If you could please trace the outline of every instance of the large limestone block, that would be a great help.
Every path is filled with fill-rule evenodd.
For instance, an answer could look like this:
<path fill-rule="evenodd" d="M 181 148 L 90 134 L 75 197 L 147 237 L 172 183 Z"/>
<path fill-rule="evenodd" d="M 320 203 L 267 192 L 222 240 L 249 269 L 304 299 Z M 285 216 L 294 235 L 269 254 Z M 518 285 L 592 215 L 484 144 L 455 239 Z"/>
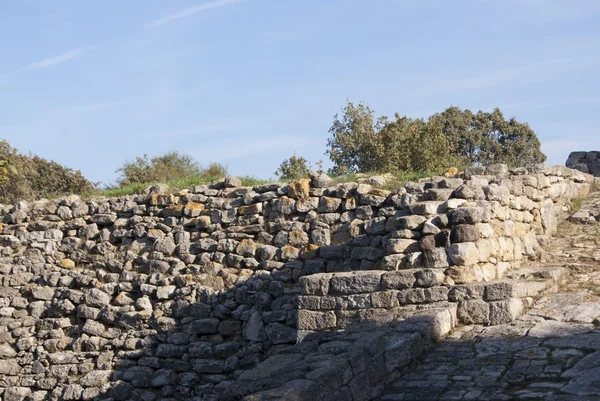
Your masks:
<path fill-rule="evenodd" d="M 381 280 L 381 288 L 385 290 L 386 289 L 401 289 L 412 288 L 416 281 L 416 274 L 417 270 L 412 269 L 408 270 L 402 270 L 391 272 L 387 272 L 382 275 Z"/>
<path fill-rule="evenodd" d="M 301 277 L 299 283 L 301 290 L 304 295 L 327 295 L 329 291 L 330 281 L 333 275 L 330 273 L 321 273 L 308 276 Z"/>
<path fill-rule="evenodd" d="M 457 317 L 461 324 L 486 324 L 489 322 L 490 314 L 490 308 L 488 303 L 482 300 L 468 300 L 459 302 L 457 312 Z"/>
<path fill-rule="evenodd" d="M 475 242 L 479 240 L 481 236 L 481 233 L 479 229 L 476 225 L 464 224 L 460 224 L 452 229 L 450 238 L 452 243 Z"/>
<path fill-rule="evenodd" d="M 291 198 L 296 199 L 306 199 L 309 197 L 310 189 L 310 180 L 305 178 L 301 179 L 295 180 L 289 183 L 287 195 Z"/>
<path fill-rule="evenodd" d="M 466 266 L 476 264 L 479 260 L 479 251 L 475 243 L 469 242 L 460 243 L 452 244 L 448 249 L 448 256 L 454 265 L 462 266 Z"/>
<path fill-rule="evenodd" d="M 321 331 L 324 330 L 332 329 L 336 327 L 336 316 L 333 311 L 329 311 L 319 312 L 315 311 L 299 310 L 298 313 L 298 323 L 297 325 L 299 330 Z"/>
<path fill-rule="evenodd" d="M 330 281 L 330 293 L 347 295 L 351 294 L 368 293 L 378 291 L 381 289 L 381 277 L 384 273 L 381 271 L 362 271 L 360 272 L 338 273 L 334 274 Z"/>
<path fill-rule="evenodd" d="M 420 251 L 420 245 L 419 241 L 414 240 L 410 239 L 395 239 L 393 238 L 389 240 L 388 239 L 386 248 L 388 253 L 392 254 L 417 252 Z"/>
<path fill-rule="evenodd" d="M 439 247 L 430 249 L 423 252 L 423 262 L 425 267 L 432 268 L 439 268 L 448 267 L 450 264 L 450 260 L 447 253 L 445 248 Z"/>
<path fill-rule="evenodd" d="M 505 324 L 513 321 L 523 314 L 526 309 L 521 299 L 516 298 L 512 298 L 507 300 L 497 301 L 489 303 L 489 324 L 494 325 Z"/>
<path fill-rule="evenodd" d="M 464 206 L 450 211 L 450 220 L 453 225 L 466 224 L 471 224 L 471 225 L 483 222 L 489 222 L 490 218 L 490 211 L 486 208 L 479 206 Z"/>

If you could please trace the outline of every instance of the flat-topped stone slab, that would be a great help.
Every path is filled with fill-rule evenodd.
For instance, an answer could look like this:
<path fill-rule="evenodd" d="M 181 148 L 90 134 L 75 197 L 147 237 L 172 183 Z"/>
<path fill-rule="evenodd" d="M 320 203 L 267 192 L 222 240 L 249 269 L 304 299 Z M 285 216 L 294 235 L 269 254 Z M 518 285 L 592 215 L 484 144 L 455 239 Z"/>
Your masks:
<path fill-rule="evenodd" d="M 448 334 L 454 326 L 453 316 L 446 310 L 431 310 L 426 312 L 416 313 L 406 319 L 382 325 L 372 322 L 357 325 L 343 332 L 309 335 L 300 343 L 272 356 L 253 369 L 243 373 L 223 394 L 223 401 L 243 400 L 248 401 L 318 400 L 327 401 L 352 399 L 356 401 L 371 400 L 379 393 L 395 371 L 409 365 L 436 341 Z"/>

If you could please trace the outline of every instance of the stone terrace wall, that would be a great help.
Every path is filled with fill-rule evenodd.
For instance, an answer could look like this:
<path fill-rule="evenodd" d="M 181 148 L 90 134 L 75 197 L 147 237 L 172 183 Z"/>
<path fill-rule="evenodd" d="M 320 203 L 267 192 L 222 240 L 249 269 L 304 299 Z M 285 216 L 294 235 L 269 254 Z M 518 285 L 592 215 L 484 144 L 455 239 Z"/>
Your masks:
<path fill-rule="evenodd" d="M 581 151 L 571 152 L 566 162 L 567 167 L 591 174 L 597 177 L 600 177 L 600 151 L 593 151 L 587 152 Z"/>
<path fill-rule="evenodd" d="M 252 188 L 240 187 L 234 178 L 173 195 L 163 194 L 159 185 L 144 195 L 84 201 L 76 197 L 0 207 L 3 218 L 0 240 L 0 393 L 5 400 L 48 399 L 74 400 L 112 397 L 119 400 L 156 398 L 214 400 L 239 374 L 301 339 L 307 332 L 347 327 L 355 312 L 341 319 L 339 313 L 327 312 L 324 322 L 307 312 L 311 278 L 333 278 L 327 274 L 370 270 L 398 272 L 388 288 L 412 288 L 416 295 L 397 297 L 399 307 L 440 301 L 427 288 L 497 280 L 526 257 L 535 257 L 540 251 L 538 236 L 551 235 L 571 199 L 587 192 L 591 176 L 559 166 L 534 172 L 501 166 L 467 169 L 464 179 L 438 177 L 430 182 L 410 183 L 398 194 L 376 188 L 381 176 L 362 183 L 331 184 L 329 177 L 321 175 L 287 184 L 274 183 Z M 383 281 L 381 273 L 372 273 L 379 278 L 364 288 L 351 279 L 326 284 L 332 295 L 350 296 L 333 310 L 353 310 L 368 298 L 353 295 L 381 290 Z"/>
<path fill-rule="evenodd" d="M 379 230 L 386 253 L 368 272 L 328 273 L 313 274 L 301 278 L 302 295 L 299 299 L 298 329 L 309 332 L 347 329 L 358 321 L 403 318 L 416 311 L 435 308 L 449 309 L 462 324 L 504 324 L 524 313 L 538 293 L 557 281 L 564 272 L 558 270 L 550 272 L 514 271 L 527 258 L 536 258 L 541 251 L 538 240 L 552 234 L 560 221 L 566 217 L 570 200 L 587 193 L 592 177 L 569 169 L 557 167 L 526 175 L 522 169 L 509 173 L 505 166 L 492 166 L 487 172 L 479 169 L 467 169 L 468 180 L 443 179 L 423 185 L 406 185 L 411 194 L 404 195 L 409 213 L 400 209 L 386 219 L 373 219 L 365 223 L 368 233 L 376 222 L 385 223 Z M 342 252 L 342 247 L 323 247 L 321 257 L 333 254 L 332 248 Z M 353 248 L 354 258 L 360 258 L 359 252 L 367 252 L 360 248 Z"/>

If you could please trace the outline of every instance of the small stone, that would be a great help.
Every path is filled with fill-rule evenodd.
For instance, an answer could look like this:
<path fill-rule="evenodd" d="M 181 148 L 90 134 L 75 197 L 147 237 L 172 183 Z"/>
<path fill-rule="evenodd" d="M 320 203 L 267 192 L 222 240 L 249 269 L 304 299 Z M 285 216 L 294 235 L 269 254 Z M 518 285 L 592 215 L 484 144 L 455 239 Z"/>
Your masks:
<path fill-rule="evenodd" d="M 248 321 L 243 331 L 243 335 L 245 340 L 250 341 L 261 342 L 267 340 L 267 336 L 265 331 L 264 324 L 262 320 L 260 312 L 256 311 L 258 312 L 254 312 Z"/>

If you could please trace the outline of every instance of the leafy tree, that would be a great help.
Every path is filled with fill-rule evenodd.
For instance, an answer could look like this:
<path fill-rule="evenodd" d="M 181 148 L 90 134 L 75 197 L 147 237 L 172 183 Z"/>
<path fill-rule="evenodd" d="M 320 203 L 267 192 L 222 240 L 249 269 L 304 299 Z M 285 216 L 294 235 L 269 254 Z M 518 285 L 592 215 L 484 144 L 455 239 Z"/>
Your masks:
<path fill-rule="evenodd" d="M 7 183 L 9 180 L 9 176 L 12 172 L 13 175 L 18 173 L 15 167 L 11 165 L 10 164 L 7 160 L 0 160 L 0 185 Z"/>
<path fill-rule="evenodd" d="M 454 154 L 448 139 L 443 133 L 440 125 L 429 123 L 422 119 L 412 119 L 396 113 L 394 121 L 387 122 L 379 132 L 379 139 L 384 150 L 377 161 L 377 166 L 374 171 L 390 172 L 401 171 L 438 171 L 454 165 L 462 165 L 460 158 Z"/>
<path fill-rule="evenodd" d="M 454 106 L 427 119 L 412 119 L 396 113 L 395 120 L 390 121 L 386 116 L 375 119 L 373 110 L 362 102 L 357 106 L 348 101 L 340 118 L 337 114 L 329 131 L 331 135 L 327 142 L 328 148 L 327 153 L 335 165 L 333 171 L 342 174 L 351 172 L 368 171 L 393 172 L 398 171 L 434 171 L 454 166 L 463 167 L 474 164 L 487 165 L 495 163 L 505 163 L 512 167 L 527 165 L 543 162 L 545 158 L 536 135 L 526 123 L 520 123 L 515 119 L 505 120 L 499 108 L 490 113 L 480 111 L 475 114 L 468 110 L 462 111 Z"/>
<path fill-rule="evenodd" d="M 331 135 L 327 142 L 328 149 L 326 153 L 334 163 L 334 172 L 340 175 L 362 171 L 377 171 L 385 150 L 384 144 L 381 143 L 379 132 L 387 122 L 387 117 L 381 117 L 375 121 L 373 109 L 361 101 L 356 107 L 351 101 L 344 108 L 341 118 L 336 114 L 332 125 L 329 131 Z"/>
<path fill-rule="evenodd" d="M 504 163 L 512 167 L 532 165 L 546 161 L 546 156 L 541 152 L 539 139 L 527 123 L 520 123 L 514 117 L 509 120 L 505 119 L 502 112 L 497 108 L 490 112 L 479 111 L 475 114 L 469 110 L 462 110 L 456 107 L 450 107 L 443 112 L 433 115 L 429 120 L 441 125 L 444 133 L 450 140 L 459 155 L 468 159 L 472 164 L 487 165 L 497 163 Z"/>
<path fill-rule="evenodd" d="M 0 202 L 11 203 L 21 200 L 29 200 L 38 198 L 76 193 L 92 192 L 97 190 L 97 184 L 90 181 L 83 176 L 80 171 L 65 167 L 53 161 L 49 161 L 36 155 L 22 155 L 5 140 L 0 140 Z"/>

